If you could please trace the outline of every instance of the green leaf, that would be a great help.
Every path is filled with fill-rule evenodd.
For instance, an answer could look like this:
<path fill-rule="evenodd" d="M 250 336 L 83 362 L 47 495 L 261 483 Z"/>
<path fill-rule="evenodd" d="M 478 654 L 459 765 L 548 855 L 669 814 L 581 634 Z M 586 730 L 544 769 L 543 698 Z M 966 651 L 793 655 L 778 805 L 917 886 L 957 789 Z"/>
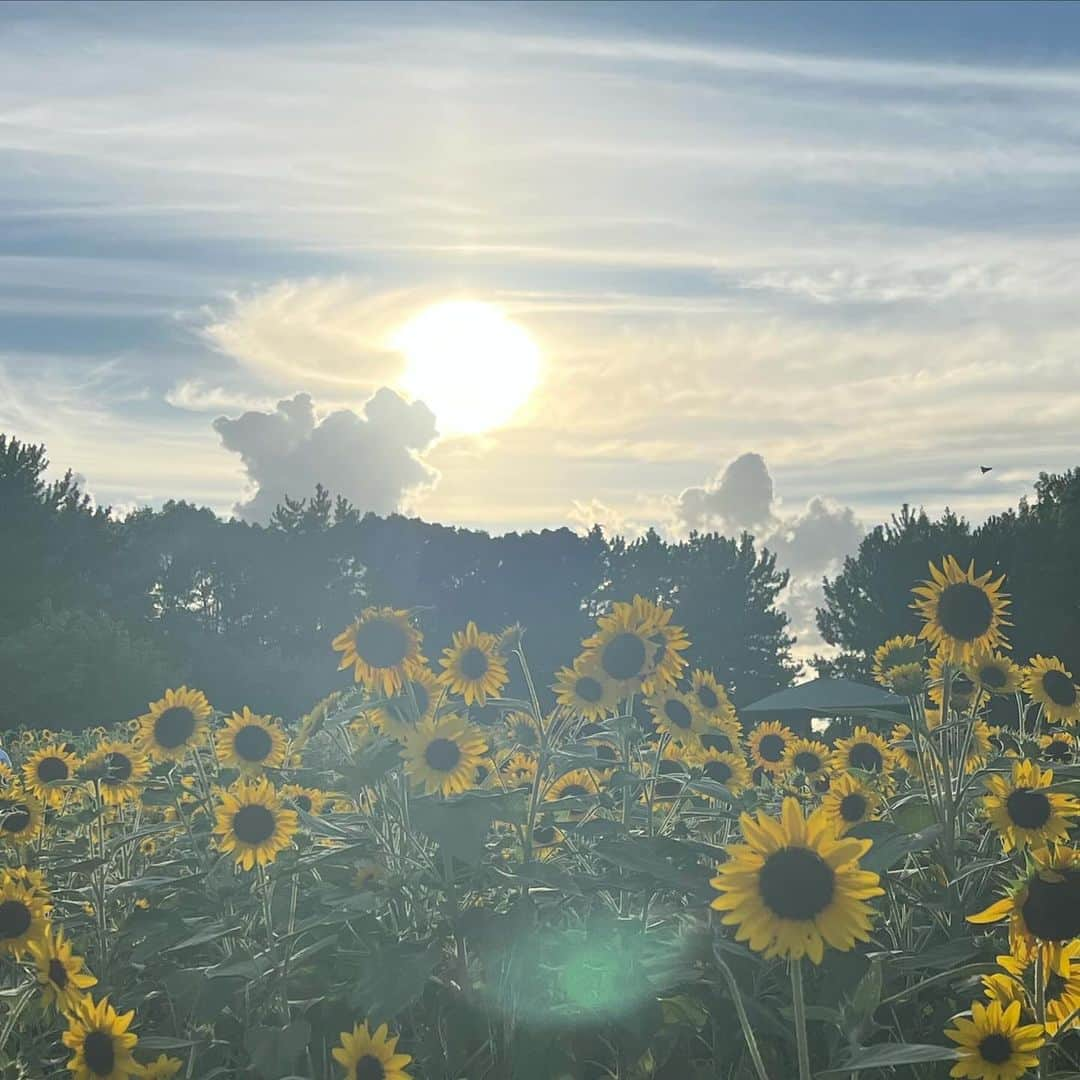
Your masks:
<path fill-rule="evenodd" d="M 927 801 L 920 799 L 914 799 L 906 802 L 900 809 L 894 808 L 893 819 L 901 832 L 907 834 L 914 834 L 931 827 L 935 824 L 934 812 Z"/>
<path fill-rule="evenodd" d="M 226 925 L 218 921 L 214 920 L 192 935 L 163 951 L 170 952 L 205 944 L 218 940 L 231 934 L 243 933 L 243 926 L 239 924 Z"/>
<path fill-rule="evenodd" d="M 818 1077 L 834 1076 L 855 1073 L 860 1071 L 939 1061 L 957 1060 L 960 1056 L 954 1048 L 924 1044 L 891 1043 L 861 1048 L 850 1054 L 836 1067 L 817 1073 Z"/>
<path fill-rule="evenodd" d="M 429 797 L 417 799 L 410 804 L 412 826 L 437 843 L 444 852 L 471 865 L 478 865 L 484 857 L 484 844 L 493 820 L 515 820 L 521 809 L 522 796 L 516 793 L 490 795 L 473 792 L 451 800 Z"/>
<path fill-rule="evenodd" d="M 294 1067 L 307 1046 L 311 1033 L 310 1024 L 299 1018 L 283 1028 L 257 1027 L 250 1028 L 245 1041 L 253 1063 L 259 1074 L 265 1080 L 284 1080 L 288 1077 L 295 1076 Z"/>
<path fill-rule="evenodd" d="M 350 999 L 351 1004 L 360 1008 L 363 1014 L 385 1020 L 392 1020 L 421 994 L 441 955 L 441 947 L 433 942 L 423 946 L 404 943 L 384 947 L 358 965 L 359 978 Z"/>
<path fill-rule="evenodd" d="M 860 868 L 882 873 L 896 865 L 912 852 L 928 850 L 936 842 L 940 834 L 940 827 L 936 825 L 912 834 L 901 833 L 885 823 L 868 823 L 851 830 L 850 835 L 864 838 L 868 836 L 874 840 L 872 848 L 860 861 Z"/>
<path fill-rule="evenodd" d="M 354 757 L 352 763 L 341 768 L 338 772 L 346 779 L 351 790 L 355 793 L 364 788 L 373 786 L 401 761 L 400 750 L 396 743 L 388 740 L 380 740 L 366 747 Z"/>

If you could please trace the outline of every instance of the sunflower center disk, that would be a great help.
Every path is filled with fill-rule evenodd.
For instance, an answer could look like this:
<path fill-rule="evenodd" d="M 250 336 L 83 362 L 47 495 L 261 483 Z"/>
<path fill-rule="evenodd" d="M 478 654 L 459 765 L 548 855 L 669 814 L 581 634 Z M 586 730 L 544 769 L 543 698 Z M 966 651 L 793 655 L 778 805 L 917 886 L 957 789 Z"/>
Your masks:
<path fill-rule="evenodd" d="M 107 1076 L 112 1073 L 115 1062 L 115 1052 L 112 1037 L 106 1033 L 94 1030 L 88 1033 L 85 1038 L 83 1050 L 86 1063 L 91 1072 L 99 1076 Z"/>
<path fill-rule="evenodd" d="M 867 810 L 867 799 L 860 794 L 852 793 L 843 797 L 839 807 L 841 816 L 845 822 L 857 822 L 862 820 Z"/>
<path fill-rule="evenodd" d="M 810 751 L 801 751 L 794 756 L 794 763 L 796 768 L 804 772 L 813 772 L 819 770 L 822 764 L 821 760 L 818 755 Z"/>
<path fill-rule="evenodd" d="M 23 902 L 16 900 L 8 900 L 0 904 L 0 939 L 10 939 L 19 937 L 29 929 L 32 923 L 32 916 L 30 910 Z"/>
<path fill-rule="evenodd" d="M 582 785 L 578 784 L 570 784 L 563 789 L 560 795 L 561 798 L 578 797 L 584 797 L 588 795 L 586 788 Z"/>
<path fill-rule="evenodd" d="M 1008 795 L 1006 804 L 1010 820 L 1017 826 L 1027 829 L 1037 829 L 1045 825 L 1051 815 L 1051 805 L 1046 795 L 1039 791 L 1035 791 L 1025 788 L 1019 788 Z"/>
<path fill-rule="evenodd" d="M 1046 881 L 1037 876 L 1032 879 L 1028 887 L 1028 895 L 1022 906 L 1021 911 L 1026 926 L 1035 937 L 1051 942 L 1068 940 L 1080 936 L 1080 872 L 1067 870 L 1058 872 L 1061 876 L 1061 881 Z"/>
<path fill-rule="evenodd" d="M 294 797 L 293 801 L 298 808 L 305 813 L 310 813 L 312 809 L 313 805 L 311 797 L 307 795 L 302 794 Z"/>
<path fill-rule="evenodd" d="M 715 709 L 719 704 L 719 700 L 717 694 L 709 687 L 704 685 L 698 688 L 697 693 L 698 700 L 705 709 Z"/>
<path fill-rule="evenodd" d="M 849 761 L 852 766 L 867 772 L 880 772 L 883 766 L 883 758 L 878 749 L 867 743 L 858 743 L 851 748 L 849 755 Z"/>
<path fill-rule="evenodd" d="M 1045 753 L 1048 758 L 1055 761 L 1067 761 L 1071 756 L 1071 744 L 1063 740 L 1054 740 L 1046 748 Z"/>
<path fill-rule="evenodd" d="M 720 733 L 710 732 L 702 735 L 701 740 L 702 746 L 706 749 L 711 749 L 720 752 L 731 752 L 733 748 L 731 739 L 727 735 Z"/>
<path fill-rule="evenodd" d="M 550 826 L 543 826 L 533 829 L 533 842 L 544 846 L 554 843 L 556 836 L 555 829 Z"/>
<path fill-rule="evenodd" d="M 468 680 L 479 680 L 487 674 L 489 667 L 489 662 L 487 656 L 480 648 L 473 646 L 465 650 L 461 655 L 459 665 L 462 673 Z"/>
<path fill-rule="evenodd" d="M 237 755 L 248 762 L 261 762 L 270 754 L 273 747 L 272 737 L 264 728 L 254 725 L 242 727 L 237 733 L 234 740 L 234 747 Z"/>
<path fill-rule="evenodd" d="M 979 1052 L 982 1059 L 991 1064 L 999 1065 L 1008 1061 L 1012 1055 L 1012 1046 L 1008 1037 L 998 1033 L 992 1033 L 984 1038 L 979 1044 Z"/>
<path fill-rule="evenodd" d="M 987 632 L 991 627 L 994 613 L 992 603 L 984 590 L 968 582 L 962 582 L 947 586 L 940 595 L 937 607 L 938 622 L 949 636 L 960 641 L 973 641 Z"/>
<path fill-rule="evenodd" d="M 685 731 L 692 727 L 693 718 L 689 709 L 683 702 L 676 700 L 670 700 L 665 705 L 665 713 L 668 719 L 675 727 Z"/>
<path fill-rule="evenodd" d="M 445 738 L 436 738 L 431 741 L 425 749 L 424 754 L 425 760 L 428 766 L 435 771 L 446 772 L 451 770 L 457 766 L 461 759 L 461 750 L 453 740 Z"/>
<path fill-rule="evenodd" d="M 1052 669 L 1044 673 L 1042 682 L 1044 691 L 1054 704 L 1063 707 L 1071 707 L 1077 702 L 1077 690 L 1071 679 L 1062 672 Z"/>
<path fill-rule="evenodd" d="M 759 742 L 759 753 L 763 760 L 772 763 L 778 762 L 782 759 L 785 748 L 785 742 L 781 736 L 774 734 L 767 734 Z"/>
<path fill-rule="evenodd" d="M 125 782 L 131 777 L 133 770 L 132 762 L 126 755 L 116 752 L 112 752 L 107 755 L 105 760 L 106 772 L 105 781 L 116 784 Z"/>
<path fill-rule="evenodd" d="M 38 764 L 35 772 L 40 783 L 49 783 L 69 778 L 69 770 L 67 764 L 61 759 L 52 757 L 42 759 Z"/>
<path fill-rule="evenodd" d="M 635 634 L 624 632 L 613 637 L 603 651 L 602 662 L 605 672 L 614 679 L 625 680 L 637 677 L 645 666 L 646 652 L 644 642 Z"/>
<path fill-rule="evenodd" d="M 1004 686 L 1006 682 L 1006 675 L 1003 670 L 995 666 L 991 665 L 980 670 L 978 674 L 979 681 L 984 685 L 994 689 L 998 689 Z"/>
<path fill-rule="evenodd" d="M 793 920 L 811 920 L 826 909 L 833 899 L 835 887 L 835 873 L 818 854 L 805 848 L 790 847 L 781 849 L 768 857 L 759 873 L 759 890 L 763 903 L 778 917 Z"/>
<path fill-rule="evenodd" d="M 592 704 L 600 701 L 603 695 L 603 688 L 599 681 L 589 676 L 585 676 L 578 679 L 575 688 L 576 695 L 582 700 L 588 703 Z"/>
<path fill-rule="evenodd" d="M 57 958 L 52 958 L 49 962 L 48 972 L 50 981 L 62 991 L 67 985 L 68 981 L 68 973 L 62 961 Z"/>
<path fill-rule="evenodd" d="M 365 663 L 374 668 L 391 668 L 397 666 L 403 662 L 408 652 L 408 636 L 405 630 L 396 623 L 381 619 L 374 619 L 363 623 L 358 627 L 355 636 L 355 652 Z"/>
<path fill-rule="evenodd" d="M 384 1080 L 386 1074 L 383 1064 L 373 1055 L 368 1054 L 363 1056 L 357 1061 L 354 1074 L 355 1080 Z"/>
<path fill-rule="evenodd" d="M 154 740 L 161 746 L 167 749 L 176 749 L 185 745 L 195 731 L 196 722 L 194 714 L 186 707 L 175 706 L 165 709 L 157 718 L 154 725 Z"/>
<path fill-rule="evenodd" d="M 2 831 L 10 833 L 21 833 L 31 824 L 31 818 L 28 808 L 24 805 L 18 805 L 13 807 L 4 815 L 2 823 Z"/>
<path fill-rule="evenodd" d="M 275 834 L 276 822 L 273 813 L 266 807 L 259 805 L 242 806 L 233 816 L 233 829 L 237 837 L 243 842 L 250 845 L 259 845 L 265 843 Z"/>
<path fill-rule="evenodd" d="M 727 763 L 720 761 L 709 761 L 704 767 L 703 772 L 706 777 L 716 783 L 725 784 L 731 779 L 732 773 L 732 769 Z"/>

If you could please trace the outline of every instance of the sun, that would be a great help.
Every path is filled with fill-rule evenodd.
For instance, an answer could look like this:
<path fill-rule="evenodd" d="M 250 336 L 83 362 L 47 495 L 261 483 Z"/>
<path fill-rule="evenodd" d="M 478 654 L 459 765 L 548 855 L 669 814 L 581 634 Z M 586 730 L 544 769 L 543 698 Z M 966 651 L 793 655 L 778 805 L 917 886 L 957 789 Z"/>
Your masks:
<path fill-rule="evenodd" d="M 427 308 L 399 328 L 392 337 L 390 345 L 405 356 L 407 364 L 399 384 L 412 398 L 422 400 L 434 413 L 441 434 L 475 434 L 506 424 L 527 400 L 540 379 L 540 350 L 527 331 L 493 305 L 472 301 L 447 301 Z"/>

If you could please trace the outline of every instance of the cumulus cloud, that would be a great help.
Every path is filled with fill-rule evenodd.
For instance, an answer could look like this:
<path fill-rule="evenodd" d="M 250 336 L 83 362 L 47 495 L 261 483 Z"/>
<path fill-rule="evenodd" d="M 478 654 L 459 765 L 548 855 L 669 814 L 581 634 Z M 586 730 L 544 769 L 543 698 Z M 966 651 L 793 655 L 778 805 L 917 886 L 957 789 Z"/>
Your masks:
<path fill-rule="evenodd" d="M 705 486 L 686 488 L 679 497 L 678 517 L 690 529 L 714 528 L 735 533 L 761 526 L 770 520 L 774 495 L 772 480 L 763 457 L 756 453 L 744 453 L 732 461 L 715 481 Z"/>
<path fill-rule="evenodd" d="M 249 411 L 236 418 L 220 417 L 213 424 L 225 448 L 239 454 L 248 478 L 255 490 L 251 497 L 235 506 L 235 513 L 248 520 L 266 520 L 287 494 L 293 497 L 309 496 L 318 482 L 351 500 L 360 510 L 386 514 L 399 509 L 412 493 L 435 482 L 438 474 L 419 456 L 436 439 L 435 417 L 423 402 L 407 402 L 384 386 L 369 399 L 360 413 L 344 408 L 318 418 L 311 396 L 303 392 L 279 402 L 272 411 Z"/>

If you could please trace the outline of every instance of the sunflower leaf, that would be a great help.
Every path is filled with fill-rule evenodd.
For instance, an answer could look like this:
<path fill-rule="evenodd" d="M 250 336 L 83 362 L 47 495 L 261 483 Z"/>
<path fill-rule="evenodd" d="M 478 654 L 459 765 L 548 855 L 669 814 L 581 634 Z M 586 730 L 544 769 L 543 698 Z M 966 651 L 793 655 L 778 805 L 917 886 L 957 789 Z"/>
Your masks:
<path fill-rule="evenodd" d="M 848 1054 L 836 1067 L 816 1073 L 818 1077 L 835 1076 L 854 1073 L 867 1070 L 939 1061 L 957 1060 L 960 1055 L 954 1048 L 925 1044 L 890 1043 L 861 1048 Z"/>

